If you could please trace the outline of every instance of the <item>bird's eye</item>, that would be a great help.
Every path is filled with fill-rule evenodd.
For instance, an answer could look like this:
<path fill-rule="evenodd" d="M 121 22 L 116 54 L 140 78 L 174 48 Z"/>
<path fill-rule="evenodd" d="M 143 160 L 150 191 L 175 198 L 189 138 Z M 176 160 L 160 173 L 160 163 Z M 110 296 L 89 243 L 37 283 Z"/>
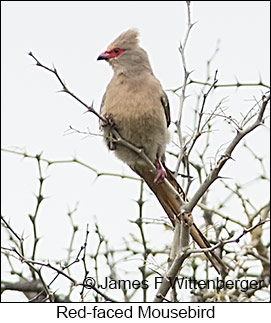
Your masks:
<path fill-rule="evenodd" d="M 114 53 L 119 53 L 120 49 L 118 48 L 116 48 L 112 51 L 114 51 Z"/>

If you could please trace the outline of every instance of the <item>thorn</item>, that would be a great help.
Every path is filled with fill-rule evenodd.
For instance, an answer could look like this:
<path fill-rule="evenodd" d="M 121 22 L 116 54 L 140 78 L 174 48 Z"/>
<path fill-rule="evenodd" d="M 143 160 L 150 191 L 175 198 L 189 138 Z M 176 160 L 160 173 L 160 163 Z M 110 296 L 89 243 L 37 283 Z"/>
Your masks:
<path fill-rule="evenodd" d="M 241 85 L 241 84 L 238 79 L 237 76 L 234 76 L 236 81 L 236 87 L 240 87 Z"/>
<path fill-rule="evenodd" d="M 262 77 L 260 73 L 259 74 L 259 85 L 262 85 L 263 84 L 262 79 Z"/>

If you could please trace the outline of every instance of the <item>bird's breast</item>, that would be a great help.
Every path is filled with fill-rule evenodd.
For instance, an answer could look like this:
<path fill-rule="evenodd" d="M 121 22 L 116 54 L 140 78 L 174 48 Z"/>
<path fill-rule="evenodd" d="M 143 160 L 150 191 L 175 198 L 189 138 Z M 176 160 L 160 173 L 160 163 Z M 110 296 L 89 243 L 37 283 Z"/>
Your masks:
<path fill-rule="evenodd" d="M 118 83 L 119 87 L 113 86 L 108 86 L 105 98 L 101 112 L 103 116 L 110 116 L 117 130 L 122 138 L 132 144 L 139 148 L 143 148 L 145 152 L 153 162 L 155 160 L 157 155 L 161 155 L 164 154 L 166 144 L 169 138 L 166 119 L 164 109 L 161 103 L 159 91 L 155 91 L 155 93 L 151 87 L 145 87 L 140 84 L 134 86 Z M 120 146 L 116 152 L 120 158 L 127 162 L 129 164 L 131 164 L 130 160 L 135 157 L 129 154 L 129 163 L 125 158 L 125 152 L 123 155 Z M 104 136 L 108 135 L 106 132 Z"/>

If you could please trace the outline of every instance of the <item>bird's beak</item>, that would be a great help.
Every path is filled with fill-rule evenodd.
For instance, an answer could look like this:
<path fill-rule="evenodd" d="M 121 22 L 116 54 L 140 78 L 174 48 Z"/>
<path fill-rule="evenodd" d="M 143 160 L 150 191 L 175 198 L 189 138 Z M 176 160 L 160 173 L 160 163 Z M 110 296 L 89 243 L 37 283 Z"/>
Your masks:
<path fill-rule="evenodd" d="M 97 60 L 108 60 L 110 58 L 110 54 L 106 51 L 104 52 L 98 56 Z"/>

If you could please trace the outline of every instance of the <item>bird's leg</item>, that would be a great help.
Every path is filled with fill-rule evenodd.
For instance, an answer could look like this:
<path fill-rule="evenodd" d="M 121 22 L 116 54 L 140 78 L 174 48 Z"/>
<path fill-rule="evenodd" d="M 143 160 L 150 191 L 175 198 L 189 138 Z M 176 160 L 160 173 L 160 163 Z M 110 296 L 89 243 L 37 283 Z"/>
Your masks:
<path fill-rule="evenodd" d="M 163 166 L 160 160 L 161 159 L 157 159 L 155 162 L 155 166 L 156 166 L 157 173 L 156 177 L 154 181 L 155 184 L 159 184 L 163 183 L 165 178 L 166 178 L 167 174 L 166 171 Z"/>

